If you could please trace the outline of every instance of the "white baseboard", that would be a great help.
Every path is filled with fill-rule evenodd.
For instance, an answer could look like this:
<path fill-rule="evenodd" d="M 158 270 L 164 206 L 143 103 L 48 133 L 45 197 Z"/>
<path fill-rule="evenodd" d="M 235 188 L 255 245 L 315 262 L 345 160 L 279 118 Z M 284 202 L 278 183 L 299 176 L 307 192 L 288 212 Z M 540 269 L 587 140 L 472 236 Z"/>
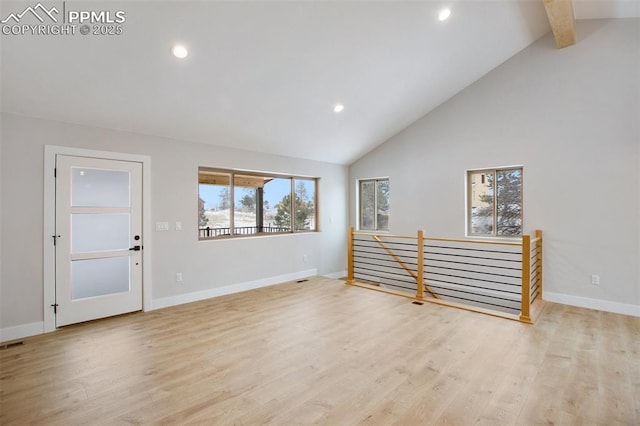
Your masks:
<path fill-rule="evenodd" d="M 347 271 L 345 270 L 346 271 L 341 271 L 324 275 L 323 276 L 327 278 L 335 279 L 339 279 L 344 278 L 347 276 Z"/>
<path fill-rule="evenodd" d="M 19 339 L 36 335 L 44 333 L 44 321 L 39 321 L 41 322 L 37 322 L 10 327 L 0 329 L 0 342 L 7 342 L 13 340 Z"/>
<path fill-rule="evenodd" d="M 252 281 L 234 284 L 226 286 L 190 293 L 156 299 L 152 301 L 152 310 L 164 308 L 226 295 L 278 284 L 309 277 L 317 275 L 317 268 L 283 275 Z"/>
<path fill-rule="evenodd" d="M 640 317 L 640 306 L 638 305 L 627 304 L 603 300 L 587 298 L 583 297 L 543 291 L 543 300 L 551 302 L 598 310 L 603 311 Z"/>

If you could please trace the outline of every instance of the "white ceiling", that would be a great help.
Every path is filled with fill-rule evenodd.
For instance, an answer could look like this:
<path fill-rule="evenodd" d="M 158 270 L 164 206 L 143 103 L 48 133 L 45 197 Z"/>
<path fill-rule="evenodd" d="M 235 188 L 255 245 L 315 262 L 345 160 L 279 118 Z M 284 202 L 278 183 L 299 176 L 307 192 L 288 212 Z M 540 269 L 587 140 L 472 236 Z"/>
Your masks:
<path fill-rule="evenodd" d="M 93 10 L 123 10 L 127 14 L 122 35 L 27 36 L 1 35 L 1 106 L 3 111 L 63 121 L 324 161 L 349 164 L 425 114 L 549 31 L 542 0 L 520 1 L 443 1 L 219 2 L 68 2 L 65 6 Z M 639 1 L 573 1 L 577 18 L 640 16 Z M 0 18 L 38 3 L 1 2 Z M 171 56 L 170 47 L 180 41 L 189 47 L 189 56 L 182 61 Z M 438 22 L 438 12 L 447 5 L 453 10 L 450 20 Z M 341 115 L 331 110 L 336 101 L 346 105 Z M 63 3 L 42 1 L 47 6 Z"/>

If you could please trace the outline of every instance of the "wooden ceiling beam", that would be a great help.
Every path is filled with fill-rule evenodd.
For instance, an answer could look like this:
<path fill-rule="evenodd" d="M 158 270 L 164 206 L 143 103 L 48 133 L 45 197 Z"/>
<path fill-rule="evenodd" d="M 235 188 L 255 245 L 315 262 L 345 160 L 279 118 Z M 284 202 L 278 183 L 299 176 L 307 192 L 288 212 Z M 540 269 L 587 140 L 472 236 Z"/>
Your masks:
<path fill-rule="evenodd" d="M 564 48 L 575 44 L 576 42 L 575 17 L 572 2 L 572 0 L 543 0 L 546 11 L 558 48 Z"/>

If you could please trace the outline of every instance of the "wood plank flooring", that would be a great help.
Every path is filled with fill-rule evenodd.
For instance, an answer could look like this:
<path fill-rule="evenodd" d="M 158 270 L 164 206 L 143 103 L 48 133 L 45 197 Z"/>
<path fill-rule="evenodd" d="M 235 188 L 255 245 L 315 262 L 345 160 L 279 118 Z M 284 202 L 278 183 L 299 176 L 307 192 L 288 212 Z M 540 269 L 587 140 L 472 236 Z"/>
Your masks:
<path fill-rule="evenodd" d="M 409 299 L 344 285 L 342 281 L 315 278 L 303 283 L 290 283 L 146 313 L 139 313 L 67 327 L 53 333 L 24 340 L 25 344 L 0 351 L 0 425 L 236 424 L 241 425 L 266 424 L 387 425 L 476 424 L 497 425 L 569 424 L 640 425 L 640 318 L 612 314 L 548 303 L 535 326 L 431 304 L 415 305 Z"/>

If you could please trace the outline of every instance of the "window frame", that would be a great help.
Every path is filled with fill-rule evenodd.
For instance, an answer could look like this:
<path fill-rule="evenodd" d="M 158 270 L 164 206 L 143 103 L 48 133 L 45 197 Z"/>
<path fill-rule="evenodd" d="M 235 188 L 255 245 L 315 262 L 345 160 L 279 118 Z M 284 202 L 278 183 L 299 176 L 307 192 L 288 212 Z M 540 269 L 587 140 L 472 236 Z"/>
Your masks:
<path fill-rule="evenodd" d="M 309 176 L 238 169 L 233 169 L 203 166 L 198 166 L 198 210 L 197 214 L 198 220 L 198 240 L 203 241 L 255 237 L 276 236 L 315 232 L 319 232 L 319 211 L 318 206 L 320 177 Z M 290 190 L 288 194 L 290 199 L 289 211 L 290 221 L 290 231 L 267 232 L 257 231 L 264 228 L 264 204 L 259 206 L 257 201 L 262 201 L 262 196 L 256 196 L 256 232 L 249 234 L 236 233 L 235 219 L 236 205 L 236 176 L 247 177 L 282 179 L 290 180 Z M 199 200 L 202 199 L 200 195 L 200 185 L 207 185 L 201 181 L 201 173 L 206 172 L 224 175 L 228 175 L 229 201 L 229 234 L 209 236 L 203 236 L 200 224 Z M 314 185 L 313 203 L 313 229 L 296 229 L 295 219 L 296 205 L 295 183 L 301 180 L 312 181 Z"/>
<path fill-rule="evenodd" d="M 370 232 L 379 232 L 388 233 L 390 228 L 389 225 L 389 221 L 387 218 L 387 227 L 384 229 L 378 229 L 378 182 L 386 181 L 390 188 L 390 177 L 378 177 L 376 178 L 369 178 L 357 179 L 357 228 L 359 231 Z M 369 183 L 374 182 L 374 204 L 373 225 L 373 229 L 365 229 L 362 225 L 363 220 L 362 219 L 363 210 L 362 205 L 362 187 L 363 183 Z"/>
<path fill-rule="evenodd" d="M 465 183 L 466 192 L 465 196 L 466 202 L 466 212 L 465 216 L 466 222 L 465 232 L 467 237 L 478 238 L 506 239 L 521 238 L 524 233 L 524 215 L 523 196 L 524 168 L 521 164 L 520 165 L 506 166 L 485 168 L 473 169 L 467 169 Z M 511 171 L 520 171 L 520 196 L 519 200 L 520 210 L 520 233 L 511 235 L 497 234 L 497 223 L 498 217 L 497 213 L 498 205 L 496 201 L 498 196 L 495 184 L 498 172 L 508 172 Z M 484 173 L 485 175 L 493 173 L 494 177 L 494 181 L 492 210 L 492 230 L 491 234 L 483 233 L 476 233 L 472 232 L 472 212 L 473 184 L 471 180 L 473 174 L 479 173 Z"/>

